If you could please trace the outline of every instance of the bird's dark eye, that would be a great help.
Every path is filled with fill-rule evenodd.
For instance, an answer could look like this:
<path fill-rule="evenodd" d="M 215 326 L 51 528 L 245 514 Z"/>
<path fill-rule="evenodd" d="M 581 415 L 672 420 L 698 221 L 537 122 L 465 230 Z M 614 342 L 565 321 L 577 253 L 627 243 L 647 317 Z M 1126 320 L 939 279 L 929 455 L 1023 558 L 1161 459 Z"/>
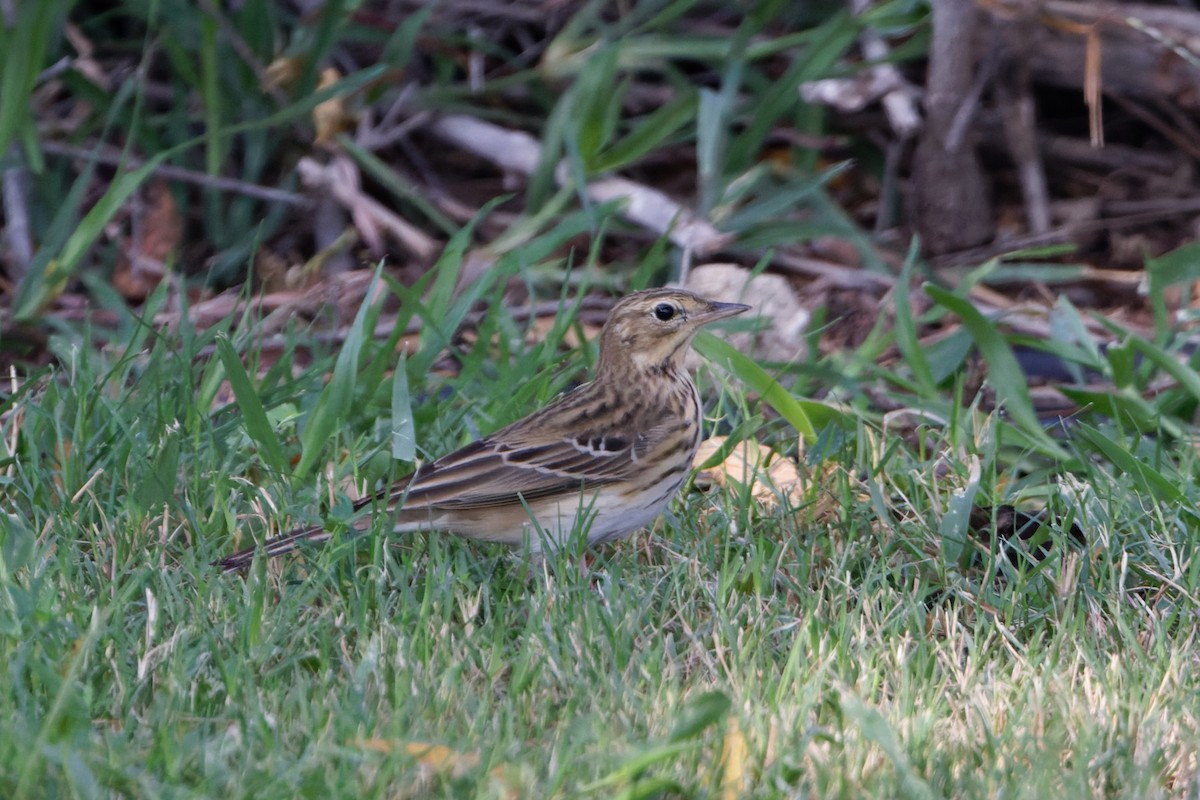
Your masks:
<path fill-rule="evenodd" d="M 676 315 L 676 309 L 673 305 L 664 302 L 656 305 L 653 310 L 654 317 L 661 321 L 669 321 Z"/>

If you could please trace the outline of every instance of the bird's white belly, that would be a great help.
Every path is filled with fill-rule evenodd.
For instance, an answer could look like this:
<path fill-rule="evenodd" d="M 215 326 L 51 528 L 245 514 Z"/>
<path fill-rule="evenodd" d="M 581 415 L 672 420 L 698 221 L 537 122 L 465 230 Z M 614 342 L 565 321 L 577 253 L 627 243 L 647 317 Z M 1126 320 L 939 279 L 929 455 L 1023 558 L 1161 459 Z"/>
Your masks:
<path fill-rule="evenodd" d="M 595 545 L 621 538 L 653 522 L 665 508 L 683 483 L 687 475 L 682 474 L 670 484 L 658 483 L 637 492 L 616 490 L 612 487 L 564 497 L 555 504 L 537 500 L 527 508 L 513 504 L 500 508 L 482 508 L 469 515 L 459 508 L 452 513 L 433 512 L 422 519 L 414 515 L 393 525 L 396 532 L 412 532 L 422 530 L 439 530 L 453 533 L 468 539 L 501 543 L 514 547 L 525 547 L 534 554 L 545 549 L 563 549 L 579 531 L 586 531 L 588 546 Z"/>
<path fill-rule="evenodd" d="M 557 517 L 541 508 L 537 522 L 542 531 L 542 537 L 530 526 L 530 546 L 540 551 L 544 539 L 546 546 L 557 549 L 563 547 L 578 530 L 585 530 L 589 547 L 624 537 L 650 524 L 660 515 L 676 492 L 678 485 L 670 489 L 659 485 L 638 494 L 621 496 L 614 493 L 603 493 L 596 495 L 583 495 L 574 503 L 559 503 Z"/>

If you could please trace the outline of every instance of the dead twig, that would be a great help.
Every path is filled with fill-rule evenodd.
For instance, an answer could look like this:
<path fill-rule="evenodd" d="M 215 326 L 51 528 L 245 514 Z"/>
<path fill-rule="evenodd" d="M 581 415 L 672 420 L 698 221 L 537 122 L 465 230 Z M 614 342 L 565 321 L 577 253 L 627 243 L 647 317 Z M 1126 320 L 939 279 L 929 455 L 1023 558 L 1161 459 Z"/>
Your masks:
<path fill-rule="evenodd" d="M 627 179 L 612 177 L 589 182 L 583 189 L 594 202 L 622 201 L 622 215 L 629 221 L 646 228 L 658 235 L 667 235 L 677 246 L 693 252 L 699 257 L 704 257 L 723 249 L 731 240 L 731 236 L 721 232 L 690 210 L 659 191 Z M 541 158 L 541 143 L 534 137 L 524 132 L 511 130 L 476 118 L 459 115 L 447 115 L 430 124 L 429 130 L 437 136 L 505 170 L 528 176 L 533 174 Z M 567 185 L 571 179 L 568 165 L 560 164 L 554 175 L 561 185 Z"/>
<path fill-rule="evenodd" d="M 1009 152 L 1016 165 L 1024 201 L 1027 224 L 1031 233 L 1038 234 L 1047 232 L 1051 229 L 1049 189 L 1039 151 L 1036 115 L 1028 71 L 1022 63 L 1015 63 L 1008 72 L 1010 78 L 997 83 L 996 94 Z"/>
<path fill-rule="evenodd" d="M 308 157 L 302 158 L 297 167 L 306 185 L 316 191 L 327 193 L 330 198 L 345 208 L 352 218 L 356 228 L 373 252 L 383 253 L 381 229 L 386 230 L 396 241 L 417 259 L 424 262 L 430 261 L 440 246 L 422 231 L 394 213 L 381 203 L 362 191 L 357 165 L 348 156 L 338 153 L 326 165 Z"/>
<path fill-rule="evenodd" d="M 33 244 L 30 231 L 28 211 L 29 173 L 18 153 L 18 146 L 14 143 L 8 148 L 16 165 L 3 171 L 3 193 L 4 235 L 10 255 L 8 277 L 12 284 L 19 284 L 24 280 L 33 257 Z"/>
<path fill-rule="evenodd" d="M 161 165 L 153 170 L 153 174 L 167 179 L 247 196 L 266 202 L 306 208 L 311 206 L 311 201 L 302 195 L 285 190 L 263 186 L 235 179 L 211 175 L 169 165 Z M 126 168 L 138 168 L 144 163 L 141 159 L 129 156 L 114 148 L 99 147 L 95 148 L 85 148 L 52 141 L 42 141 L 39 146 L 48 154 L 91 161 L 110 166 L 120 166 Z"/>

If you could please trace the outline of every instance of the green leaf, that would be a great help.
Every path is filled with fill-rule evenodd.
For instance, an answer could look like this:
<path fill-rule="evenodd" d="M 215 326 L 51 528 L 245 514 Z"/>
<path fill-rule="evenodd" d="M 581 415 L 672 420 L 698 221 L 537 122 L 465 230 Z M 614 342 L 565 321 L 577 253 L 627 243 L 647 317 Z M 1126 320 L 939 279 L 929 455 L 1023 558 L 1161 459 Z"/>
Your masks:
<path fill-rule="evenodd" d="M 467 249 L 471 243 L 475 226 L 504 198 L 496 198 L 487 204 L 465 225 L 451 238 L 431 270 L 435 277 L 427 296 L 427 312 L 435 318 L 442 318 L 449 310 Z"/>
<path fill-rule="evenodd" d="M 1200 279 L 1200 241 L 1185 245 L 1157 258 L 1147 258 L 1146 265 L 1149 287 L 1149 297 L 1154 314 L 1157 332 L 1162 336 L 1171 328 L 1164 298 L 1164 290 L 1169 287 L 1183 283 L 1190 283 Z"/>
<path fill-rule="evenodd" d="M 36 735 L 26 743 L 28 747 L 27 757 L 21 765 L 11 797 L 18 799 L 36 794 L 30 790 L 34 783 L 38 783 L 46 773 L 44 762 L 50 749 L 48 745 L 61 723 L 73 699 L 77 699 L 85 691 L 79 676 L 87 663 L 95 660 L 97 646 L 102 637 L 110 633 L 108 622 L 113 609 L 124 609 L 135 582 L 127 582 L 128 588 L 115 592 L 106 605 L 93 605 L 90 624 L 65 663 L 60 665 L 61 679 L 53 692 L 53 699 L 41 714 Z M 7 781 L 12 782 L 11 773 Z"/>
<path fill-rule="evenodd" d="M 406 462 L 413 462 L 416 458 L 416 434 L 406 370 L 406 360 L 402 357 L 395 369 L 393 379 L 391 407 L 392 421 L 392 454 L 394 459 Z"/>
<path fill-rule="evenodd" d="M 349 21 L 350 16 L 347 11 L 347 0 L 328 0 L 316 7 L 317 19 L 312 38 L 306 49 L 301 75 L 297 81 L 297 90 L 302 95 L 310 94 L 318 81 L 318 69 L 326 63 L 327 57 L 337 41 L 337 34 Z M 379 65 L 387 67 L 392 65 Z"/>
<path fill-rule="evenodd" d="M 622 204 L 620 199 L 591 206 L 591 210 L 581 209 L 570 212 L 561 209 L 551 217 L 537 219 L 542 225 L 533 224 L 525 225 L 519 223 L 488 247 L 492 252 L 503 253 L 499 263 L 512 262 L 510 268 L 519 270 L 554 257 L 555 253 L 570 246 L 570 240 L 582 234 L 594 233 L 597 218 L 603 219 L 618 212 Z M 545 233 L 537 233 L 543 225 L 549 226 Z M 534 223 L 534 218 L 525 222 Z"/>
<path fill-rule="evenodd" d="M 243 423 L 249 437 L 259 445 L 264 462 L 279 473 L 286 472 L 287 460 L 276 432 L 269 420 L 260 398 L 240 358 L 228 338 L 222 334 L 217 336 L 215 343 L 219 357 L 243 418 Z"/>
<path fill-rule="evenodd" d="M 603 151 L 592 160 L 591 169 L 596 173 L 616 171 L 634 163 L 655 149 L 667 145 L 672 136 L 690 123 L 697 113 L 697 99 L 694 92 L 686 91 L 639 120 L 625 136 Z"/>
<path fill-rule="evenodd" d="M 912 287 L 912 275 L 918 253 L 915 238 L 903 265 L 900 277 L 892 292 L 892 299 L 895 312 L 895 333 L 897 346 L 904 358 L 905 364 L 911 369 L 923 396 L 932 396 L 936 391 L 936 385 L 927 355 L 927 349 L 920 343 L 910 304 L 910 294 Z"/>
<path fill-rule="evenodd" d="M 959 329 L 924 348 L 924 360 L 930 366 L 932 379 L 935 386 L 940 386 L 960 369 L 972 351 L 973 341 L 969 332 L 965 329 Z"/>
<path fill-rule="evenodd" d="M 667 776 L 659 775 L 652 775 L 639 777 L 619 794 L 615 796 L 613 800 L 660 800 L 665 797 L 682 797 L 690 795 L 684 791 L 682 785 L 676 780 Z"/>
<path fill-rule="evenodd" d="M 49 225 L 44 234 L 41 248 L 31 262 L 28 273 L 18 288 L 13 302 L 16 319 L 27 319 L 61 290 L 46 286 L 47 277 L 56 271 L 54 255 L 77 230 L 76 220 L 94 173 L 95 166 L 94 161 L 85 167 L 56 209 Z M 22 316 L 22 311 L 27 308 L 31 309 Z"/>
<path fill-rule="evenodd" d="M 445 214 L 393 168 L 376 155 L 360 146 L 351 136 L 343 135 L 338 137 L 338 142 L 358 164 L 366 175 L 373 179 L 399 199 L 412 205 L 449 237 L 459 230 L 459 225 Z"/>
<path fill-rule="evenodd" d="M 372 300 L 379 283 L 382 265 L 377 267 L 345 340 L 335 362 L 333 374 L 305 425 L 301 433 L 302 454 L 295 471 L 296 478 L 304 478 L 324 451 L 327 442 L 349 410 L 357 375 L 360 354 L 364 343 L 371 335 L 368 325 Z"/>
<path fill-rule="evenodd" d="M 34 563 L 37 535 L 20 515 L 0 509 L 0 636 L 19 637 L 33 617 L 31 613 L 30 590 L 11 579 L 13 575 Z"/>
<path fill-rule="evenodd" d="M 901 796 L 933 800 L 936 796 L 932 789 L 918 773 L 908 756 L 898 734 L 879 710 L 868 706 L 859 698 L 848 691 L 843 691 L 840 698 L 841 712 L 848 722 L 860 731 L 863 737 L 879 746 L 891 761 L 901 781 Z"/>
<path fill-rule="evenodd" d="M 580 787 L 581 792 L 592 793 L 599 790 L 630 782 L 652 765 L 671 760 L 697 746 L 693 741 L 679 741 L 646 748 L 640 750 L 628 758 L 609 774 L 592 783 Z"/>
<path fill-rule="evenodd" d="M 730 699 L 725 693 L 718 691 L 709 691 L 691 700 L 682 710 L 669 738 L 670 742 L 674 743 L 697 738 L 704 730 L 726 718 L 730 711 L 732 704 Z"/>
<path fill-rule="evenodd" d="M 399 283 L 396 279 L 385 273 L 380 276 L 400 303 L 391 320 L 392 331 L 387 340 L 374 351 L 374 357 L 369 364 L 360 371 L 359 381 L 368 387 L 375 386 L 383 387 L 388 369 L 394 369 L 393 357 L 401 340 L 406 334 L 410 320 L 420 307 L 421 298 L 433 274 L 427 272 L 410 287 Z"/>
<path fill-rule="evenodd" d="M 474 302 L 497 280 L 505 274 L 499 265 L 484 272 L 481 277 L 465 286 L 456 297 L 455 292 L 462 267 L 476 224 L 488 215 L 495 206 L 504 201 L 505 197 L 498 197 L 485 204 L 469 223 L 456 233 L 447 244 L 438 260 L 430 271 L 434 277 L 423 306 L 418 304 L 416 311 L 423 320 L 420 350 L 412 357 L 414 374 L 424 374 L 429 371 L 438 355 L 450 344 L 454 333 L 461 325 Z"/>
<path fill-rule="evenodd" d="M 1179 504 L 1186 502 L 1186 496 L 1181 488 L 1181 478 L 1171 479 L 1151 467 L 1139 458 L 1124 445 L 1113 440 L 1111 436 L 1094 427 L 1080 423 L 1079 428 L 1085 439 L 1121 472 L 1130 476 L 1138 487 L 1162 503 Z"/>
<path fill-rule="evenodd" d="M 84 217 L 67 240 L 59 257 L 46 262 L 44 273 L 35 280 L 28 279 L 24 282 L 13 313 L 16 320 L 27 321 L 36 316 L 43 306 L 61 292 L 91 245 L 99 238 L 104 228 L 125 202 L 172 152 L 168 151 L 159 154 L 137 169 L 122 175 L 111 184 L 110 188 Z"/>
<path fill-rule="evenodd" d="M 421 30 L 435 8 L 435 4 L 429 3 L 406 12 L 401 23 L 394 30 L 384 46 L 381 62 L 393 65 L 401 65 L 408 64 L 413 56 Z"/>
<path fill-rule="evenodd" d="M 55 30 L 70 4 L 51 0 L 39 0 L 35 2 L 21 2 L 9 7 L 16 15 L 10 28 L 0 20 L 0 51 L 4 54 L 0 61 L 0 156 L 4 155 L 17 134 L 30 123 L 30 97 L 44 63 L 49 44 L 56 39 Z"/>
<path fill-rule="evenodd" d="M 748 169 L 759 160 L 761 152 L 771 133 L 784 120 L 790 125 L 797 125 L 797 95 L 800 83 L 828 77 L 847 50 L 855 45 L 861 26 L 847 10 L 832 14 L 820 25 L 803 32 L 803 44 L 796 47 L 788 68 L 771 83 L 755 94 L 753 112 L 746 115 L 745 126 L 730 144 L 726 159 L 727 169 L 734 171 Z M 752 59 L 760 57 L 763 53 L 756 42 L 748 47 L 747 56 Z M 772 50 L 782 41 L 765 42 Z M 799 119 L 800 126 L 804 131 L 804 119 Z M 815 152 L 808 157 L 815 159 Z"/>
<path fill-rule="evenodd" d="M 201 94 L 204 118 L 204 128 L 207 133 L 207 141 L 205 151 L 207 173 L 211 176 L 219 175 L 225 154 L 224 137 L 221 124 L 221 109 L 224 98 L 220 88 L 219 75 L 220 59 L 217 49 L 218 30 L 216 21 L 211 15 L 205 14 L 202 18 L 200 29 Z"/>
<path fill-rule="evenodd" d="M 1082 407 L 1089 407 L 1097 413 L 1122 423 L 1132 424 L 1137 431 L 1144 433 L 1152 433 L 1161 430 L 1173 437 L 1183 437 L 1184 429 L 1173 420 L 1165 416 L 1151 405 L 1144 397 L 1130 389 L 1120 389 L 1113 391 L 1094 391 L 1060 386 L 1057 390 L 1073 402 Z"/>
<path fill-rule="evenodd" d="M 772 407 L 810 443 L 815 441 L 816 430 L 809 412 L 817 411 L 827 418 L 841 418 L 841 413 L 825 405 L 808 401 L 802 402 L 793 396 L 759 365 L 726 342 L 707 331 L 702 331 L 695 339 L 695 348 L 703 357 L 725 366 L 741 381 L 760 396 L 762 400 Z"/>
<path fill-rule="evenodd" d="M 1104 370 L 1106 362 L 1094 337 L 1088 329 L 1083 319 L 1071 301 L 1064 295 L 1059 298 L 1057 306 L 1050 312 L 1050 324 L 1051 346 L 1045 349 L 1058 355 L 1066 361 L 1080 364 L 1099 371 Z"/>
<path fill-rule="evenodd" d="M 590 172 L 593 159 L 613 139 L 620 116 L 621 105 L 627 84 L 618 82 L 617 70 L 619 46 L 608 46 L 593 54 L 589 61 L 588 69 L 581 73 L 564 99 L 570 106 L 567 128 L 569 140 L 573 141 L 579 155 Z"/>
<path fill-rule="evenodd" d="M 144 511 L 152 511 L 172 503 L 176 495 L 180 449 L 178 436 L 172 431 L 164 433 L 165 439 L 159 447 L 142 479 L 131 494 L 132 505 Z"/>
<path fill-rule="evenodd" d="M 755 198 L 742 204 L 740 209 L 720 221 L 723 230 L 740 232 L 749 230 L 756 226 L 783 226 L 784 231 L 795 224 L 785 219 L 787 215 L 809 197 L 818 198 L 822 195 L 824 186 L 851 167 L 851 162 L 843 161 L 831 165 L 812 176 L 791 180 L 785 185 L 780 187 L 770 182 L 760 190 Z M 814 235 L 820 228 L 812 228 Z"/>
<path fill-rule="evenodd" d="M 1173 354 L 1156 345 L 1137 336 L 1130 336 L 1129 343 L 1133 349 L 1173 378 L 1186 391 L 1194 398 L 1200 401 L 1200 375 L 1188 364 L 1183 362 Z"/>
<path fill-rule="evenodd" d="M 939 527 L 942 561 L 943 567 L 947 569 L 964 567 L 964 558 L 969 552 L 967 545 L 970 513 L 974 507 L 975 498 L 980 487 L 981 471 L 981 464 L 978 457 L 971 457 L 969 467 L 969 476 L 966 485 L 953 493 Z"/>
<path fill-rule="evenodd" d="M 1120 389 L 1135 388 L 1137 373 L 1137 366 L 1133 347 L 1129 339 L 1125 340 L 1110 346 L 1105 350 L 1104 354 L 1109 366 L 1113 382 Z"/>
<path fill-rule="evenodd" d="M 697 211 L 706 217 L 720 198 L 722 191 L 720 179 L 724 174 L 727 119 L 730 113 L 727 96 L 709 89 L 700 89 L 696 122 L 696 158 L 700 199 Z"/>
<path fill-rule="evenodd" d="M 1034 410 L 1025 375 L 1004 338 L 990 321 L 967 300 L 932 284 L 927 284 L 924 290 L 933 300 L 958 316 L 974 340 L 988 366 L 988 382 L 996 392 L 997 398 L 1012 421 L 1022 428 L 1027 436 L 1036 442 L 1045 454 L 1061 460 L 1068 460 L 1068 454 L 1043 429 Z"/>
<path fill-rule="evenodd" d="M 1093 268 L 1084 264 L 1050 264 L 1008 261 L 1001 258 L 980 282 L 991 286 L 1018 283 L 1038 282 L 1050 285 L 1065 283 L 1072 283 L 1087 280 L 1092 276 Z"/>

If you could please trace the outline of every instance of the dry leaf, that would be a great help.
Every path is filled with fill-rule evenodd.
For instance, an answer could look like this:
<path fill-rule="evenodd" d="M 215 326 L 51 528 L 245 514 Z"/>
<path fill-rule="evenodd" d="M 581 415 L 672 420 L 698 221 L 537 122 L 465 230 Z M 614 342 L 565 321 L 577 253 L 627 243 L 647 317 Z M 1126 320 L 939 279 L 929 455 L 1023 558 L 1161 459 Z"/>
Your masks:
<path fill-rule="evenodd" d="M 262 88 L 264 92 L 271 92 L 278 89 L 286 89 L 293 85 L 303 70 L 303 60 L 297 57 L 280 57 L 273 60 L 265 69 L 262 82 Z"/>
<path fill-rule="evenodd" d="M 167 183 L 160 179 L 148 186 L 143 201 L 134 208 L 132 225 L 133 235 L 124 240 L 112 278 L 114 286 L 126 300 L 136 303 L 145 299 L 159 284 L 165 273 L 165 265 L 176 253 L 182 239 L 183 223 L 176 203 Z"/>
<path fill-rule="evenodd" d="M 751 494 L 755 501 L 768 508 L 778 506 L 780 496 L 786 496 L 793 505 L 800 505 L 802 498 L 801 477 L 795 465 L 786 458 L 778 456 L 766 446 L 752 440 L 744 440 L 737 443 L 722 463 L 703 472 L 708 479 L 719 485 L 725 485 L 729 479 L 740 485 L 752 484 Z M 701 444 L 694 460 L 694 466 L 698 467 L 713 457 L 727 441 L 727 437 L 712 437 Z"/>
<path fill-rule="evenodd" d="M 338 134 L 353 129 L 353 121 L 346 109 L 344 96 L 336 95 L 316 105 L 313 111 L 313 119 L 316 132 L 315 143 L 321 145 L 332 143 Z M 321 73 L 317 88 L 319 92 L 335 84 L 343 77 L 336 68 L 325 68 Z"/>
<path fill-rule="evenodd" d="M 290 266 L 283 256 L 267 248 L 260 248 L 255 252 L 253 274 L 257 278 L 262 291 L 268 293 L 279 291 L 289 288 L 287 282 Z"/>
<path fill-rule="evenodd" d="M 736 800 L 743 796 L 746 781 L 748 750 L 747 742 L 736 717 L 731 715 L 728 720 L 720 757 L 721 775 L 720 795 L 723 800 Z"/>
<path fill-rule="evenodd" d="M 481 759 L 477 751 L 466 752 L 458 751 L 446 746 L 429 742 L 390 740 L 376 737 L 357 740 L 355 744 L 361 748 L 388 755 L 401 751 L 416 760 L 421 771 L 423 782 L 435 777 L 455 779 L 462 777 L 478 767 Z M 525 790 L 528 777 L 520 766 L 501 763 L 488 772 L 490 796 L 515 799 L 528 796 Z"/>
<path fill-rule="evenodd" d="M 531 345 L 544 341 L 546 337 L 554 328 L 558 321 L 555 316 L 542 316 L 538 315 L 532 320 L 526 337 L 526 342 Z M 582 344 L 578 335 L 578 326 L 572 325 L 563 333 L 562 341 L 568 348 L 578 348 Z M 582 327 L 589 340 L 599 335 L 600 326 L 583 324 Z"/>
<path fill-rule="evenodd" d="M 361 748 L 385 754 L 389 754 L 400 751 L 415 759 L 420 766 L 431 774 L 454 778 L 460 777 L 479 765 L 481 756 L 476 752 L 461 752 L 437 743 L 413 741 L 399 741 L 377 738 L 359 739 L 356 743 Z"/>
<path fill-rule="evenodd" d="M 726 722 L 719 759 L 715 765 L 704 764 L 698 776 L 700 783 L 706 790 L 703 794 L 717 797 L 721 800 L 736 800 L 744 796 L 747 781 L 749 749 L 743 732 L 739 722 L 735 716 L 728 715 Z"/>
<path fill-rule="evenodd" d="M 745 303 L 752 306 L 752 314 L 760 318 L 765 327 L 756 333 L 746 332 L 720 335 L 740 352 L 751 354 L 761 360 L 787 362 L 802 359 L 806 351 L 805 331 L 810 321 L 810 314 L 800 303 L 786 277 L 770 274 L 753 275 L 751 271 L 734 264 L 713 263 L 696 266 L 689 274 L 685 288 L 702 296 L 716 300 Z M 689 363 L 698 363 L 699 357 L 689 353 Z"/>

